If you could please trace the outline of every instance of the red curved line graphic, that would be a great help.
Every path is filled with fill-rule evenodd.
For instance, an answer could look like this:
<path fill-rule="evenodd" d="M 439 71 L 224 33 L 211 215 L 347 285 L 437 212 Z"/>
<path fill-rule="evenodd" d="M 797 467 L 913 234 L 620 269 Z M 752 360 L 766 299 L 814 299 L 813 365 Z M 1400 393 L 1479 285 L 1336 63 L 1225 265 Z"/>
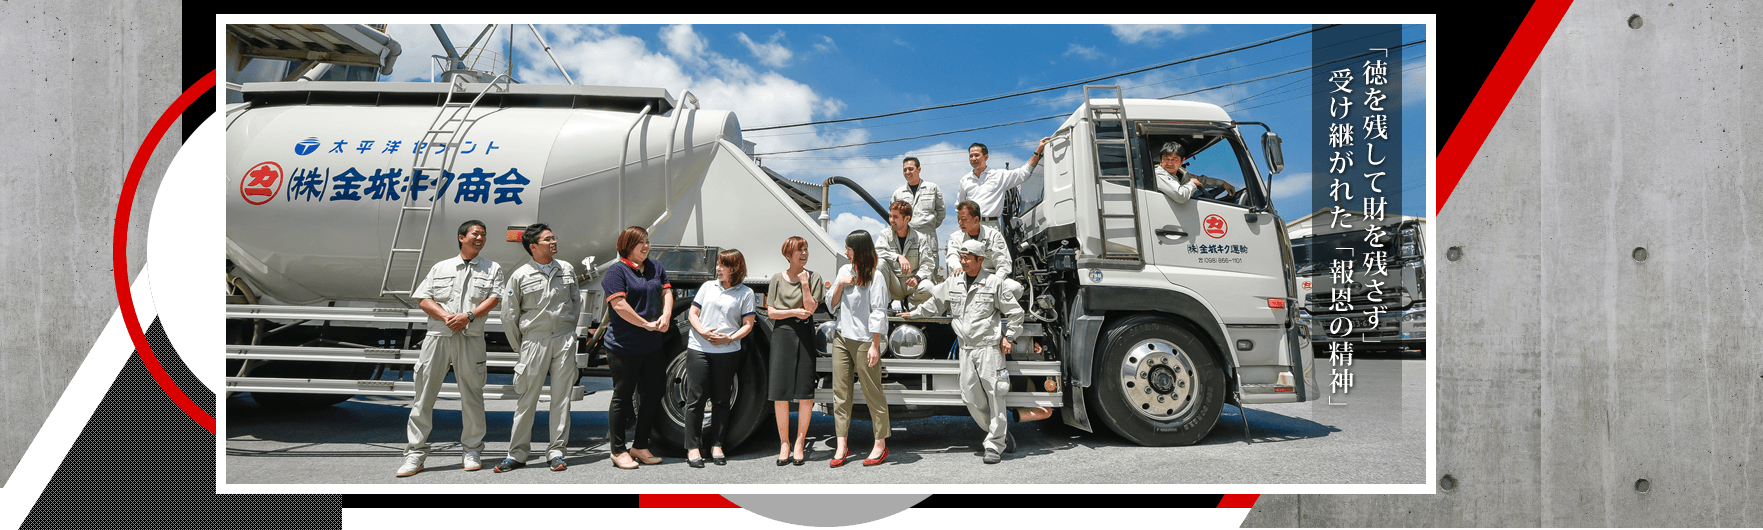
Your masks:
<path fill-rule="evenodd" d="M 195 99 L 213 89 L 216 73 L 212 71 L 190 87 L 162 113 L 138 149 L 129 169 L 121 192 L 113 230 L 113 271 L 122 315 L 127 329 L 140 357 L 157 384 L 174 403 L 189 417 L 212 434 L 216 434 L 216 419 L 192 401 L 170 377 L 153 353 L 135 313 L 128 277 L 127 248 L 129 218 L 139 179 L 155 147 L 172 124 Z"/>

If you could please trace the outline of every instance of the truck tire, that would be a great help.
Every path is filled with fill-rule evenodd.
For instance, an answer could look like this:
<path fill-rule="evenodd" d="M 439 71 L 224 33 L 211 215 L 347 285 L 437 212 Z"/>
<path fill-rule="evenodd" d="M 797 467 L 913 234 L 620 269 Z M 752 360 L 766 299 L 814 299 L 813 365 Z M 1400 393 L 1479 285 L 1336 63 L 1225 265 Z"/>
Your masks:
<path fill-rule="evenodd" d="M 1093 383 L 1086 390 L 1086 398 L 1093 406 L 1092 414 L 1111 430 L 1130 441 L 1144 446 L 1171 446 L 1190 445 L 1204 438 L 1217 422 L 1225 395 L 1225 378 L 1210 349 L 1189 330 L 1162 317 L 1143 315 L 1127 319 L 1111 327 L 1104 335 L 1104 352 L 1098 359 Z"/>
<path fill-rule="evenodd" d="M 768 341 L 761 340 L 760 332 L 756 329 L 744 343 L 744 349 L 738 353 L 741 357 L 731 391 L 730 416 L 724 443 L 724 452 L 731 453 L 753 433 L 764 419 L 771 403 L 765 399 L 765 371 L 763 362 L 756 360 L 756 356 L 769 351 Z M 684 339 L 676 336 L 668 339 L 662 352 L 668 356 L 665 379 L 665 393 L 662 398 L 663 417 L 652 424 L 651 441 L 684 454 L 684 400 L 686 385 L 684 366 L 686 351 Z M 710 407 L 707 403 L 705 409 L 707 422 Z"/>
<path fill-rule="evenodd" d="M 253 377 L 361 380 L 371 378 L 377 365 L 365 363 L 354 363 L 299 361 L 266 361 L 252 371 Z M 348 400 L 355 396 L 338 394 L 280 393 L 260 393 L 252 392 L 250 397 L 260 406 L 268 409 L 291 410 L 328 407 Z"/>

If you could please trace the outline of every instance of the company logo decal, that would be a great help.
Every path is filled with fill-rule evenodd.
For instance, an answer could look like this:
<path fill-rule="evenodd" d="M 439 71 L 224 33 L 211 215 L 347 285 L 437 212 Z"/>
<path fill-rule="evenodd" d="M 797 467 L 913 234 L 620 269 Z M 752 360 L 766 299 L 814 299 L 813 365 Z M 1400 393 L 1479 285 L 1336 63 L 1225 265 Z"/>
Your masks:
<path fill-rule="evenodd" d="M 304 156 L 310 154 L 315 151 L 320 145 L 316 137 L 310 137 L 294 145 L 294 150 L 297 155 Z"/>
<path fill-rule="evenodd" d="M 1215 239 L 1224 237 L 1228 232 L 1228 227 L 1224 218 L 1216 214 L 1210 214 L 1203 221 L 1204 232 L 1209 236 Z"/>
<path fill-rule="evenodd" d="M 263 162 L 249 169 L 242 177 L 240 183 L 240 189 L 241 197 L 247 202 L 254 205 L 261 205 L 273 199 L 280 191 L 283 181 L 283 169 L 274 162 Z"/>

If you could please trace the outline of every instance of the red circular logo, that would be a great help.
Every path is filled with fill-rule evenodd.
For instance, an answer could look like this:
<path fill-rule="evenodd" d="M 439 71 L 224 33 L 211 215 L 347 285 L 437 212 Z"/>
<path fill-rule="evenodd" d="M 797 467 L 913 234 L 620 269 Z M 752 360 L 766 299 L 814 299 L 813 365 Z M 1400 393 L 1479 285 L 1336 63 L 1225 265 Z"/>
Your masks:
<path fill-rule="evenodd" d="M 1216 214 L 1206 216 L 1203 222 L 1204 232 L 1209 236 L 1216 239 L 1221 238 L 1226 235 L 1228 231 L 1228 227 L 1224 218 Z"/>
<path fill-rule="evenodd" d="M 241 197 L 247 202 L 254 205 L 260 205 L 266 203 L 279 193 L 282 184 L 283 170 L 279 165 L 273 162 L 263 162 L 249 169 L 241 179 L 240 189 Z"/>

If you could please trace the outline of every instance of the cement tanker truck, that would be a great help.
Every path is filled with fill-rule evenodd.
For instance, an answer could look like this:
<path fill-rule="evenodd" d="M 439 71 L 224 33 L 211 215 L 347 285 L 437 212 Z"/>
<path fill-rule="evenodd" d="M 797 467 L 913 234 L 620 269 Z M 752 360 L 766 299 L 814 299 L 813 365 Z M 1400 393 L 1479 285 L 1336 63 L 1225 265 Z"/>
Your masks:
<path fill-rule="evenodd" d="M 775 249 L 790 235 L 809 240 L 812 270 L 832 272 L 843 262 L 843 249 L 818 226 L 810 210 L 827 211 L 826 189 L 849 180 L 831 177 L 820 187 L 787 181 L 760 168 L 743 149 L 737 118 L 728 112 L 699 110 L 658 89 L 459 82 L 449 83 L 286 82 L 245 84 L 241 102 L 227 108 L 228 388 L 270 406 L 324 405 L 359 395 L 410 396 L 412 384 L 400 373 L 415 363 L 424 315 L 408 297 L 420 271 L 456 252 L 454 230 L 464 219 L 484 220 L 493 236 L 483 253 L 508 269 L 527 259 L 515 232 L 540 221 L 558 231 L 561 259 L 615 264 L 614 238 L 625 225 L 648 227 L 656 256 L 671 272 L 676 300 L 689 299 L 698 284 L 712 278 L 715 252 L 732 247 L 746 251 L 749 285 L 762 293 L 769 276 L 788 267 Z M 1032 321 L 1006 363 L 1013 377 L 1008 406 L 1060 408 L 1064 422 L 1089 431 L 1098 424 L 1145 445 L 1190 445 L 1210 432 L 1223 406 L 1319 399 L 1297 332 L 1291 254 L 1261 174 L 1235 123 L 1219 107 L 1196 103 L 1120 99 L 1114 87 L 1086 87 L 1086 101 L 1052 137 L 1046 167 L 1012 196 L 1003 224 Z M 895 320 L 883 366 L 888 404 L 898 419 L 966 413 L 960 399 L 949 319 Z M 1218 176 L 1235 178 L 1236 189 L 1204 190 L 1181 204 L 1157 192 L 1150 170 L 1158 145 L 1177 141 Z M 764 354 L 748 354 L 737 377 L 729 442 L 737 445 L 766 418 Z M 578 362 L 584 376 L 607 375 L 601 336 L 607 314 L 593 269 L 583 268 L 586 306 L 581 317 Z M 681 441 L 684 339 L 676 333 L 665 345 L 670 379 L 657 434 L 665 444 Z M 491 369 L 508 369 L 515 362 L 493 318 L 489 323 Z M 748 352 L 769 351 L 769 319 L 743 343 Z M 820 402 L 831 402 L 831 360 L 821 358 Z M 1268 132 L 1263 147 L 1277 172 L 1278 137 Z M 512 389 L 489 384 L 485 398 L 510 397 Z M 676 330 L 685 330 L 685 303 L 676 303 Z M 1114 98 L 1087 99 L 1091 89 L 1114 89 Z"/>

